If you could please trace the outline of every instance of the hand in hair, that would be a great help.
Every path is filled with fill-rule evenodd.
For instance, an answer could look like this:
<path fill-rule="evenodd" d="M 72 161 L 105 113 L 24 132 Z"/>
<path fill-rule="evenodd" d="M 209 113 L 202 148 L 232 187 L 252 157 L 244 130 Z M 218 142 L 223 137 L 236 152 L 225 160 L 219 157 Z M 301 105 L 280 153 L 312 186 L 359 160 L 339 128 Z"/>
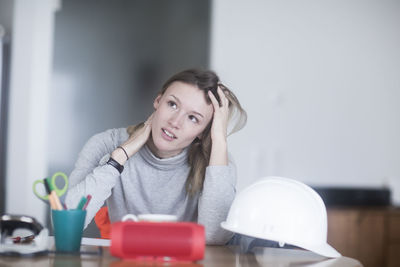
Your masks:
<path fill-rule="evenodd" d="M 215 96 L 209 90 L 208 94 L 211 100 L 214 109 L 213 120 L 211 128 L 211 132 L 212 146 L 210 158 L 210 165 L 228 165 L 227 150 L 227 131 L 229 115 L 229 101 L 219 86 L 217 90 L 221 105 L 218 102 Z"/>
<path fill-rule="evenodd" d="M 140 150 L 140 149 L 147 141 L 150 135 L 153 116 L 154 112 L 143 124 L 139 129 L 132 134 L 128 140 L 121 145 L 122 149 L 117 148 L 117 149 L 112 152 L 111 157 L 122 165 L 127 161 L 127 156 L 130 157 Z M 125 153 L 123 150 L 125 150 L 127 154 L 127 155 Z"/>

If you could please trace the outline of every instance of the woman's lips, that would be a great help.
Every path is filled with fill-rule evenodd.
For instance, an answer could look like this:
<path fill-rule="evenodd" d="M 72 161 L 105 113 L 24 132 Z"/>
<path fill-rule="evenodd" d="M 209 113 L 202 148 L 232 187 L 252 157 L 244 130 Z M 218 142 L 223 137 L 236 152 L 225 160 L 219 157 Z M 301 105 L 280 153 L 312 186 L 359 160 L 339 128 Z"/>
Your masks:
<path fill-rule="evenodd" d="M 163 128 L 162 129 L 162 137 L 167 140 L 169 141 L 173 141 L 171 140 L 177 139 L 177 138 L 174 134 L 167 130 Z"/>

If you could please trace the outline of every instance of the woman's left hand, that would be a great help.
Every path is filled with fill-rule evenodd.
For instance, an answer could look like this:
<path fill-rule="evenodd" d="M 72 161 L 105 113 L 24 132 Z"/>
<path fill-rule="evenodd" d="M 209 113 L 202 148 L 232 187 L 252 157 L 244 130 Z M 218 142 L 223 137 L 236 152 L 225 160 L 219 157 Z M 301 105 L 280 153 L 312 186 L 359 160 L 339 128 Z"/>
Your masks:
<path fill-rule="evenodd" d="M 211 128 L 211 133 L 212 143 L 221 141 L 226 142 L 228 122 L 229 112 L 229 101 L 226 97 L 221 88 L 218 86 L 217 90 L 220 100 L 221 105 L 220 106 L 216 98 L 211 91 L 208 91 L 208 94 L 212 102 L 214 110 L 213 120 Z"/>

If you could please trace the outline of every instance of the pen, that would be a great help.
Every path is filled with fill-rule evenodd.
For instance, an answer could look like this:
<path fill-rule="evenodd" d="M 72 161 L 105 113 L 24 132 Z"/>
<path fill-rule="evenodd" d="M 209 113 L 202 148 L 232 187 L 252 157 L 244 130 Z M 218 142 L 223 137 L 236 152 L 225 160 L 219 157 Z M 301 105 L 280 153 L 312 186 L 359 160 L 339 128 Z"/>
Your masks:
<path fill-rule="evenodd" d="M 50 187 L 51 192 L 49 196 L 49 200 L 51 195 L 53 199 L 54 200 L 55 208 L 55 209 L 60 210 L 64 209 L 63 208 L 59 199 L 55 191 L 50 182 L 50 178 L 46 178 L 45 181 L 46 179 L 49 189 Z"/>
<path fill-rule="evenodd" d="M 78 204 L 77 208 L 75 209 L 79 209 L 82 210 L 84 206 L 87 201 L 87 198 L 83 196 Z"/>
<path fill-rule="evenodd" d="M 48 195 L 49 201 L 51 208 L 52 209 L 57 209 L 53 196 L 51 195 L 51 191 L 49 186 L 47 182 L 47 181 L 46 177 L 44 180 L 43 178 L 43 182 L 45 186 L 46 191 Z"/>
<path fill-rule="evenodd" d="M 12 237 L 13 243 L 25 243 L 25 244 L 29 243 L 33 241 L 35 237 L 35 235 L 28 235 L 30 236 L 22 237 L 18 236 L 13 238 Z"/>
<path fill-rule="evenodd" d="M 87 207 L 92 197 L 89 193 L 86 198 L 87 198 L 87 200 L 85 204 L 82 209 L 83 210 L 85 210 Z"/>

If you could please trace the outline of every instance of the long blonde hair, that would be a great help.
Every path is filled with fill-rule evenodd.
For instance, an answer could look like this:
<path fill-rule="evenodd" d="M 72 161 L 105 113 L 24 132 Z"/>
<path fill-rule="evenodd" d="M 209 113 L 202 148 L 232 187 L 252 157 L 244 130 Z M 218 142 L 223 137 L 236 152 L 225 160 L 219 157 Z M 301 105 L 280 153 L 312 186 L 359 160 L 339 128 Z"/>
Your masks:
<path fill-rule="evenodd" d="M 206 92 L 211 91 L 219 102 L 219 97 L 217 92 L 217 88 L 220 87 L 229 101 L 229 125 L 232 126 L 228 135 L 240 130 L 245 126 L 247 119 L 246 111 L 242 108 L 234 93 L 221 83 L 218 76 L 212 71 L 207 70 L 189 69 L 190 70 L 185 70 L 174 75 L 166 81 L 158 95 L 163 95 L 167 89 L 173 82 L 178 81 L 196 86 L 203 91 L 207 104 L 211 104 L 211 101 Z M 200 138 L 196 138 L 189 147 L 188 156 L 188 162 L 190 169 L 186 182 L 186 192 L 192 197 L 202 190 L 205 176 L 206 167 L 208 166 L 211 152 L 212 143 L 210 129 L 211 131 L 212 119 L 204 130 Z M 133 134 L 145 124 L 140 122 L 140 124 L 129 126 L 127 131 L 129 135 Z"/>

